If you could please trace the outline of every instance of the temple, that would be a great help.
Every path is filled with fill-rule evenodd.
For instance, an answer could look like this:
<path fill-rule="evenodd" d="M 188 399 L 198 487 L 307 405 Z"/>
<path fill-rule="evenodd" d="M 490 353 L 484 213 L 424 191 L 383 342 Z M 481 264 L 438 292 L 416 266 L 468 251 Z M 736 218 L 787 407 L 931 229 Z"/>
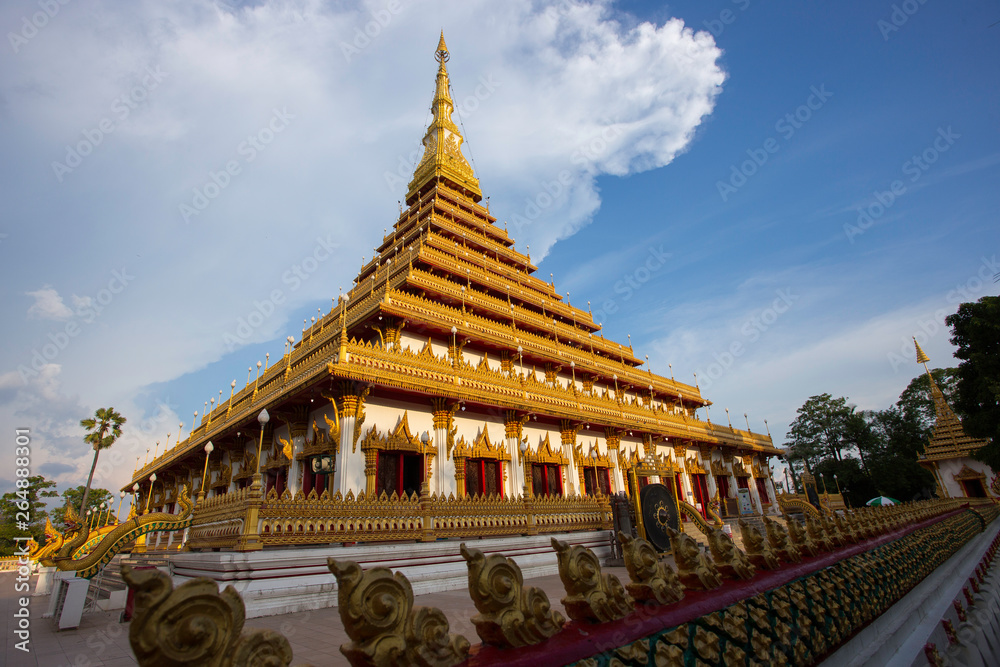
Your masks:
<path fill-rule="evenodd" d="M 988 480 L 996 480 L 995 472 L 986 464 L 971 457 L 973 453 L 987 444 L 986 440 L 972 438 L 966 434 L 958 417 L 951 408 L 927 367 L 928 357 L 914 338 L 918 364 L 923 364 L 929 381 L 936 417 L 931 438 L 918 460 L 919 464 L 933 474 L 937 483 L 937 496 L 943 498 L 987 498 L 991 496 L 988 490 Z M 999 488 L 994 490 L 994 494 L 1000 492 Z"/>
<path fill-rule="evenodd" d="M 651 372 L 629 346 L 604 338 L 590 311 L 572 306 L 551 284 L 535 276 L 536 268 L 484 204 L 478 180 L 462 152 L 463 137 L 454 121 L 448 70 L 449 53 L 442 34 L 435 55 L 438 64 L 431 122 L 423 139 L 424 151 L 407 189 L 404 209 L 348 291 L 335 297 L 332 309 L 309 325 L 276 363 L 258 364 L 257 377 L 204 414 L 188 436 L 135 471 L 125 491 L 137 491 L 137 506 L 151 512 L 173 512 L 184 484 L 198 496 L 189 533 L 152 536 L 145 548 L 252 551 L 275 546 L 407 540 L 430 541 L 443 537 L 526 535 L 611 528 L 608 496 L 629 490 L 629 470 L 638 485 L 662 481 L 704 516 L 738 514 L 738 489 L 748 489 L 755 515 L 777 512 L 768 458 L 782 455 L 769 436 L 700 420 L 695 410 L 709 404 L 698 388 Z"/>

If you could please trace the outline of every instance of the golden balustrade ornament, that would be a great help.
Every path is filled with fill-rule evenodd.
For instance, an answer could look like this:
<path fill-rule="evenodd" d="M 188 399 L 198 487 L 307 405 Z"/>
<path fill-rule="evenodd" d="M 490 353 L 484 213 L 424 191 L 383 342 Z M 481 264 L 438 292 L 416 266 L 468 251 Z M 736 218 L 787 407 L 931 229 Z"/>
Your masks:
<path fill-rule="evenodd" d="M 684 590 L 676 573 L 670 565 L 660 560 L 658 555 L 650 543 L 640 538 L 634 538 L 619 531 L 618 538 L 622 546 L 625 564 L 631 580 L 626 586 L 626 590 L 635 600 L 644 602 L 649 601 L 662 605 L 672 604 L 681 600 L 684 595 Z"/>
<path fill-rule="evenodd" d="M 414 607 L 414 598 L 411 585 L 404 574 L 380 567 L 364 571 L 357 563 L 329 558 L 327 562 L 338 583 L 338 604 L 341 620 L 351 641 L 341 647 L 341 651 L 355 667 L 449 667 L 463 662 L 471 646 L 462 635 L 450 634 L 447 618 L 439 609 L 430 607 Z"/>
<path fill-rule="evenodd" d="M 715 565 L 703 554 L 695 540 L 682 531 L 676 531 L 668 526 L 663 527 L 670 538 L 679 579 L 686 589 L 695 590 L 712 590 L 722 585 L 723 579 Z"/>
<path fill-rule="evenodd" d="M 506 648 L 537 644 L 559 632 L 566 619 L 558 612 L 551 610 L 549 601 L 545 592 L 535 587 L 524 587 L 521 570 L 513 560 L 500 554 L 485 555 L 480 551 L 461 543 L 460 552 L 468 564 L 469 591 L 479 613 L 471 619 L 484 643 Z"/>
<path fill-rule="evenodd" d="M 723 577 L 729 579 L 750 579 L 755 575 L 756 569 L 747 555 L 736 546 L 732 539 L 721 530 L 712 528 L 708 536 L 709 546 L 716 568 Z"/>
<path fill-rule="evenodd" d="M 787 526 L 789 541 L 798 548 L 801 554 L 806 557 L 812 557 L 818 555 L 822 548 L 810 535 L 806 526 L 787 515 L 782 516 Z"/>
<path fill-rule="evenodd" d="M 135 570 L 124 564 L 121 570 L 123 580 L 136 592 L 135 615 L 129 627 L 129 641 L 140 667 L 180 667 L 190 665 L 210 667 L 288 667 L 292 658 L 292 650 L 286 638 L 275 630 L 244 630 L 245 608 L 242 599 L 231 585 L 220 593 L 216 583 L 209 579 L 193 579 L 174 589 L 170 576 L 158 570 Z"/>
<path fill-rule="evenodd" d="M 801 554 L 798 548 L 790 541 L 787 529 L 776 521 L 765 516 L 762 519 L 764 523 L 765 531 L 768 542 L 771 548 L 778 557 L 783 561 L 792 563 L 801 561 Z"/>
<path fill-rule="evenodd" d="M 570 617 L 575 620 L 599 623 L 617 619 L 626 616 L 634 611 L 633 600 L 616 576 L 608 573 L 602 573 L 600 563 L 594 553 L 582 546 L 569 544 L 552 538 L 551 543 L 557 554 L 559 574 L 567 593 L 561 601 Z"/>
<path fill-rule="evenodd" d="M 746 552 L 751 562 L 759 569 L 775 569 L 781 564 L 777 556 L 764 536 L 758 528 L 741 518 L 738 522 Z"/>

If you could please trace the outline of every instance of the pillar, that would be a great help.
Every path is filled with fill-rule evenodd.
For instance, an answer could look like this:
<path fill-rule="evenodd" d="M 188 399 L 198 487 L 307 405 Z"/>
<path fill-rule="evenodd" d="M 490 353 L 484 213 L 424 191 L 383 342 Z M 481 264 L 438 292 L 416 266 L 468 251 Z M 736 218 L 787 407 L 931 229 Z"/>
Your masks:
<path fill-rule="evenodd" d="M 332 493 L 339 492 L 345 497 L 351 490 L 356 497 L 361 491 L 366 490 L 365 453 L 358 450 L 358 441 L 362 425 L 365 419 L 364 404 L 369 392 L 368 387 L 360 387 L 351 382 L 344 382 L 341 386 L 341 394 L 339 398 L 323 394 L 332 404 L 339 419 L 339 439 Z"/>
<path fill-rule="evenodd" d="M 610 427 L 605 427 L 605 439 L 608 453 L 614 464 L 612 475 L 613 491 L 617 493 L 625 492 L 626 487 L 622 471 L 622 463 L 620 447 L 621 441 L 620 431 Z"/>
<path fill-rule="evenodd" d="M 570 420 L 563 419 L 560 423 L 560 428 L 561 440 L 563 447 L 563 452 L 568 461 L 566 469 L 566 485 L 564 489 L 564 496 L 583 495 L 583 489 L 576 488 L 579 483 L 579 475 L 575 461 L 574 449 L 576 442 L 576 438 L 579 426 Z"/>
<path fill-rule="evenodd" d="M 698 459 L 700 463 L 706 471 L 706 483 L 709 499 L 713 499 L 717 492 L 717 485 L 712 470 L 712 454 L 710 449 L 707 454 L 699 446 L 698 453 Z"/>
<path fill-rule="evenodd" d="M 756 478 L 753 477 L 753 471 L 751 466 L 749 482 L 748 486 L 753 500 L 755 504 L 757 512 L 762 514 L 762 506 L 756 483 Z"/>
<path fill-rule="evenodd" d="M 681 480 L 682 489 L 684 496 L 681 500 L 693 505 L 696 500 L 693 493 L 693 488 L 686 470 L 686 459 L 687 447 L 684 445 L 678 445 L 673 447 L 676 467 L 678 471 L 677 473 Z"/>
<path fill-rule="evenodd" d="M 305 446 L 307 427 L 307 423 L 303 417 L 302 421 L 290 422 L 288 424 L 292 447 L 292 457 L 289 464 L 286 482 L 286 487 L 293 498 L 302 489 L 303 475 L 303 462 L 296 457 L 303 451 Z M 333 494 L 332 489 L 329 493 Z"/>
<path fill-rule="evenodd" d="M 446 497 L 450 494 L 459 495 L 456 478 L 456 463 L 451 455 L 451 451 L 454 445 L 454 415 L 458 407 L 458 403 L 449 404 L 449 400 L 444 398 L 431 398 L 433 415 L 434 441 L 437 451 L 432 464 L 433 473 L 431 479 L 432 491 Z"/>
<path fill-rule="evenodd" d="M 520 445 L 523 435 L 523 426 L 527 419 L 527 415 L 520 415 L 516 410 L 506 410 L 505 415 L 505 438 L 506 446 L 510 455 L 510 496 L 516 496 L 524 493 L 525 477 L 525 472 L 522 455 L 520 451 Z"/>

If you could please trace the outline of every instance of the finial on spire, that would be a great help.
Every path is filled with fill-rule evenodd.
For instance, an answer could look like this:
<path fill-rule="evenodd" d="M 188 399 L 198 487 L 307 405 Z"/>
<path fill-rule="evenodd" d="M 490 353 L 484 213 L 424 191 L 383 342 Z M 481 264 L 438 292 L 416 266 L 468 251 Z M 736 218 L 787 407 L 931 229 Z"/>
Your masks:
<path fill-rule="evenodd" d="M 930 361 L 929 357 L 926 355 L 920 346 L 915 337 L 912 338 L 914 342 L 916 351 L 916 357 L 917 363 L 925 364 Z"/>
<path fill-rule="evenodd" d="M 443 34 L 443 28 L 440 35 L 439 43 L 435 52 L 435 60 L 443 64 L 451 58 L 447 48 Z"/>

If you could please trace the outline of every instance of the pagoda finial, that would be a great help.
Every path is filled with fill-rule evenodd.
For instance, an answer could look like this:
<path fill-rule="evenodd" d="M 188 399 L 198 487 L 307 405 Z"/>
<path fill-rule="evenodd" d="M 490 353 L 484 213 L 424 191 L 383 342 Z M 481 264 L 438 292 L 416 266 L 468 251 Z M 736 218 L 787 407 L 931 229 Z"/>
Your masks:
<path fill-rule="evenodd" d="M 446 65 L 450 55 L 442 31 L 434 56 L 439 65 L 436 77 L 435 92 L 431 107 L 433 118 L 422 141 L 425 149 L 407 189 L 406 204 L 411 205 L 430 185 L 442 180 L 448 181 L 452 187 L 468 196 L 476 203 L 483 199 L 480 187 L 472 168 L 462 153 L 461 147 L 464 140 L 458 127 L 451 118 L 455 107 L 451 95 L 448 71 Z"/>
<path fill-rule="evenodd" d="M 435 58 L 444 68 L 444 63 L 448 61 L 450 57 L 443 34 L 443 28 L 440 35 L 439 43 L 435 52 Z"/>

